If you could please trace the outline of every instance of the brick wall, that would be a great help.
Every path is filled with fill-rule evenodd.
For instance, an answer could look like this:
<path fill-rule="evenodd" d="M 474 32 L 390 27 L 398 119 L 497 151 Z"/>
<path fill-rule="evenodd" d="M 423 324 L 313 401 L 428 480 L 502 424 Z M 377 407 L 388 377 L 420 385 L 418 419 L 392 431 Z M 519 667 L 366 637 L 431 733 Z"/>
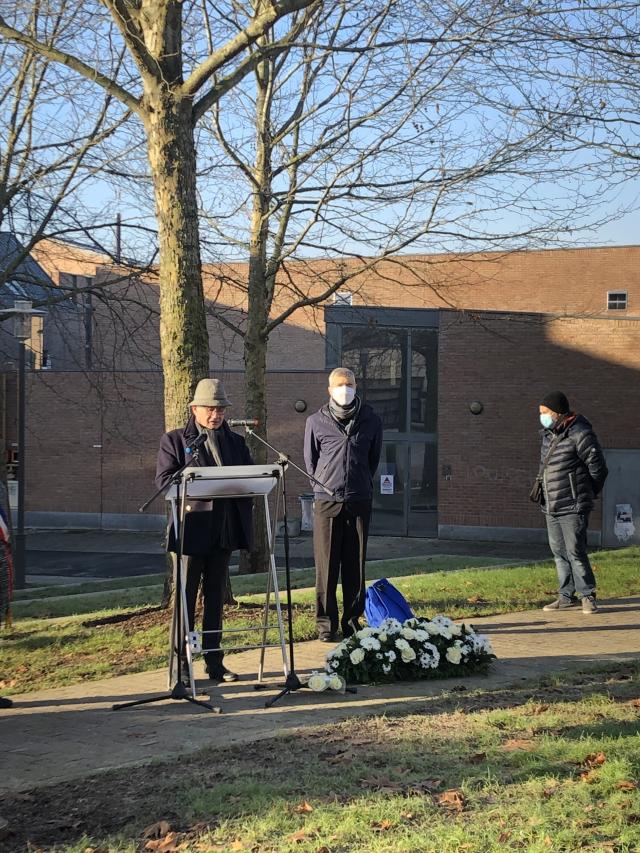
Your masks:
<path fill-rule="evenodd" d="M 539 510 L 526 499 L 539 462 L 538 402 L 547 390 L 565 390 L 573 408 L 590 419 L 604 448 L 640 448 L 640 324 L 591 319 L 551 319 L 539 316 L 482 314 L 472 317 L 443 311 L 440 335 L 439 364 L 439 524 L 523 527 L 542 527 Z M 468 410 L 471 401 L 480 401 L 485 409 L 476 417 Z M 451 466 L 451 480 L 443 477 L 442 466 Z M 599 528 L 599 507 L 594 515 L 592 528 Z"/>
<path fill-rule="evenodd" d="M 28 422 L 27 511 L 132 514 L 152 493 L 158 442 L 163 430 L 162 381 L 159 373 L 96 373 L 91 374 L 73 373 L 33 373 L 28 378 Z M 302 452 L 304 424 L 307 415 L 319 407 L 326 397 L 326 372 L 309 372 L 294 374 L 270 374 L 267 379 L 270 414 L 269 441 L 303 468 Z M 242 417 L 244 412 L 243 374 L 220 374 L 233 405 L 228 414 Z M 309 491 L 308 480 L 291 468 L 287 479 L 291 511 L 299 516 L 298 494 Z M 305 399 L 309 407 L 304 415 L 295 411 L 294 404 L 297 399 Z M 158 499 L 148 512 L 159 514 L 163 513 L 163 502 Z M 275 455 L 269 450 L 268 459 L 273 462 Z"/>

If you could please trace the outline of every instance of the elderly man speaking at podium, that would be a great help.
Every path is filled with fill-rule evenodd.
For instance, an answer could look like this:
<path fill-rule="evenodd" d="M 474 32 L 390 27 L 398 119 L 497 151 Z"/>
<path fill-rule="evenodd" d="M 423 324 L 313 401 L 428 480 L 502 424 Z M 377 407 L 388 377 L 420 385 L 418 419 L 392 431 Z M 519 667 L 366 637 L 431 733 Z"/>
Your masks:
<path fill-rule="evenodd" d="M 211 681 L 236 681 L 238 677 L 223 666 L 223 654 L 220 648 L 223 609 L 227 572 L 233 550 L 250 548 L 252 524 L 252 498 L 228 498 L 212 500 L 189 500 L 186 507 L 183 552 L 188 558 L 185 594 L 190 630 L 194 630 L 196 597 L 201 580 L 204 600 L 203 632 L 213 631 L 218 633 L 204 634 L 203 643 L 206 671 Z M 184 428 L 170 431 L 162 436 L 157 458 L 156 481 L 158 488 L 168 488 L 172 475 L 189 460 L 190 449 L 201 434 L 206 436 L 206 440 L 190 464 L 204 466 L 251 465 L 253 460 L 243 437 L 231 431 L 225 420 L 225 412 L 230 403 L 220 379 L 203 379 L 198 384 L 190 406 L 191 414 Z M 171 527 L 167 547 L 169 551 L 176 551 L 174 532 Z"/>

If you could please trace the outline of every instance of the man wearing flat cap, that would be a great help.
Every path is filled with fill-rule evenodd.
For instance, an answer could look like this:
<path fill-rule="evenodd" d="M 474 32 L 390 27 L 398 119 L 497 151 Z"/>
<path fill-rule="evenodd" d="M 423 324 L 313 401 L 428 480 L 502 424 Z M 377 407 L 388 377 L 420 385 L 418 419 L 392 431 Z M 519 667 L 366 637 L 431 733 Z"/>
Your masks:
<path fill-rule="evenodd" d="M 223 654 L 220 648 L 223 608 L 228 568 L 232 551 L 239 549 L 249 549 L 251 545 L 252 517 L 252 498 L 230 498 L 211 500 L 189 500 L 186 507 L 183 552 L 188 558 L 185 589 L 190 630 L 194 630 L 196 598 L 201 582 L 203 594 L 203 642 L 205 665 L 209 679 L 216 681 L 235 681 L 238 677 L 223 666 Z M 252 465 L 252 459 L 243 437 L 231 431 L 225 420 L 225 412 L 230 403 L 220 379 L 203 379 L 198 383 L 190 408 L 191 413 L 184 428 L 170 431 L 162 436 L 157 458 L 156 481 L 158 488 L 167 488 L 174 473 L 184 465 L 194 441 L 202 434 L 206 434 L 206 441 L 189 464 L 203 466 Z M 176 551 L 174 532 L 171 526 L 167 546 L 169 551 Z"/>
<path fill-rule="evenodd" d="M 542 489 L 541 507 L 546 519 L 549 545 L 554 557 L 558 574 L 559 590 L 557 599 L 544 607 L 544 611 L 560 611 L 581 604 L 583 614 L 591 614 L 597 612 L 596 595 L 596 583 L 587 552 L 587 532 L 589 515 L 594 505 L 594 501 L 601 491 L 608 473 L 603 452 L 591 424 L 583 415 L 573 412 L 564 393 L 560 391 L 551 391 L 541 400 L 539 409 L 542 434 L 540 474 Z"/>

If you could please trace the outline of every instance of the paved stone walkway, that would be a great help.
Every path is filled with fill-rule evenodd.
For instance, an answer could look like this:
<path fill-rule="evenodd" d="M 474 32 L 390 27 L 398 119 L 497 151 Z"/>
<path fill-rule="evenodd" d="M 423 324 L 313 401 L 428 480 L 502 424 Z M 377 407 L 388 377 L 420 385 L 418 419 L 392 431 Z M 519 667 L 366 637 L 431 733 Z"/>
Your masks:
<path fill-rule="evenodd" d="M 601 602 L 601 612 L 587 617 L 578 609 L 558 614 L 535 611 L 473 619 L 474 625 L 491 637 L 498 659 L 490 676 L 461 680 L 452 679 L 358 688 L 357 695 L 317 694 L 304 690 L 283 697 L 270 709 L 263 708 L 266 700 L 277 693 L 283 670 L 276 651 L 267 655 L 268 690 L 254 690 L 258 658 L 257 650 L 228 657 L 228 665 L 243 676 L 237 683 L 210 688 L 212 703 L 221 706 L 224 713 L 216 715 L 185 702 L 170 701 L 114 712 L 111 704 L 166 692 L 166 671 L 148 672 L 14 697 L 14 709 L 0 712 L 0 751 L 3 763 L 0 793 L 25 789 L 81 777 L 96 771 L 161 759 L 215 745 L 225 746 L 274 736 L 301 727 L 318 725 L 356 715 L 421 708 L 432 698 L 463 683 L 468 689 L 502 687 L 546 674 L 613 659 L 640 658 L 640 597 Z M 326 645 L 316 641 L 295 645 L 296 671 L 302 676 L 323 666 Z"/>

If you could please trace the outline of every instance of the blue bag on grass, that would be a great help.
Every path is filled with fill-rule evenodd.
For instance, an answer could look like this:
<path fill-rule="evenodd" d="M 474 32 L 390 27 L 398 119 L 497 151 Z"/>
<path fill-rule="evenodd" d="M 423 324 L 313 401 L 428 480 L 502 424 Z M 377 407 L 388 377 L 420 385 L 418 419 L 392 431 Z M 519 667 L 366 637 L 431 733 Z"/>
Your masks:
<path fill-rule="evenodd" d="M 365 607 L 365 613 L 368 625 L 372 627 L 378 627 L 386 618 L 393 618 L 402 623 L 408 619 L 415 618 L 407 601 L 397 588 L 390 583 L 385 577 L 372 583 L 366 590 Z"/>

